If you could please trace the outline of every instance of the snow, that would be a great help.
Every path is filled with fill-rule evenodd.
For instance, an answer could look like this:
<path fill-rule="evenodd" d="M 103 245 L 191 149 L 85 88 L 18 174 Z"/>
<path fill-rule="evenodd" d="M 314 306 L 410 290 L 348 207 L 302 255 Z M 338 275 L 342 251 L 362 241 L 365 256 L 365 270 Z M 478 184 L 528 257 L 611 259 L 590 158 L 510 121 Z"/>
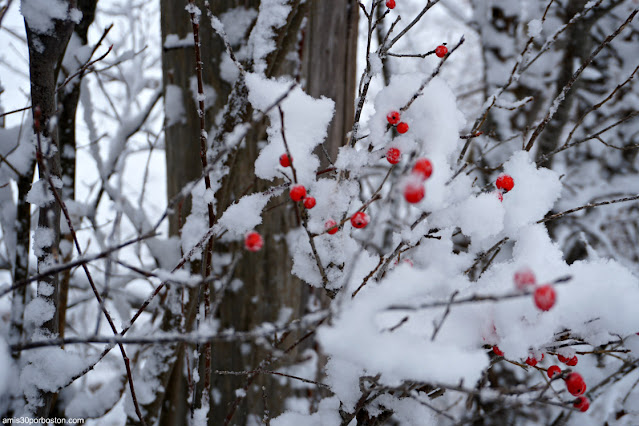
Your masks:
<path fill-rule="evenodd" d="M 185 6 L 185 10 L 194 17 L 192 17 L 192 22 L 195 24 L 199 24 L 201 14 L 201 10 L 194 4 L 196 3 L 190 3 Z"/>
<path fill-rule="evenodd" d="M 55 308 L 52 303 L 42 298 L 35 298 L 29 302 L 25 308 L 24 315 L 24 322 L 35 326 L 39 326 L 52 319 L 55 313 Z"/>
<path fill-rule="evenodd" d="M 40 392 L 55 392 L 60 388 L 67 385 L 72 377 L 78 374 L 97 360 L 94 356 L 90 356 L 68 349 L 63 349 L 55 347 L 49 347 L 30 350 L 22 353 L 22 360 L 25 364 L 20 374 L 19 385 L 25 396 L 29 407 L 34 408 L 41 405 Z M 34 337 L 37 341 L 45 336 L 35 334 Z"/>
<path fill-rule="evenodd" d="M 284 127 L 286 138 L 300 184 L 307 186 L 315 181 L 315 173 L 318 169 L 320 163 L 318 157 L 313 154 L 314 149 L 324 140 L 327 134 L 327 127 L 334 114 L 334 102 L 326 98 L 314 99 L 303 92 L 301 88 L 295 87 L 281 103 L 281 107 L 284 114 Z M 255 162 L 255 172 L 257 177 L 268 180 L 281 176 L 282 169 L 279 165 L 279 157 L 286 152 L 281 134 L 281 120 L 278 109 L 274 108 L 268 114 L 270 125 L 267 131 L 269 143 L 263 148 Z M 246 83 L 249 90 L 249 100 L 255 109 L 263 111 L 272 105 L 274 101 L 286 92 L 292 82 L 285 79 L 277 80 L 263 78 L 257 74 L 247 73 L 246 78 Z"/>
<path fill-rule="evenodd" d="M 191 32 L 186 34 L 185 38 L 181 38 L 176 34 L 170 34 L 166 35 L 165 40 L 163 45 L 164 49 L 172 49 L 193 47 L 195 46 L 194 41 L 194 34 Z M 169 85 L 166 86 L 169 87 Z"/>
<path fill-rule="evenodd" d="M 55 20 L 64 20 L 69 19 L 76 22 L 81 18 L 81 13 L 76 9 L 68 9 L 68 3 L 62 0 L 22 0 L 20 3 L 20 10 L 31 30 L 40 34 L 51 34 L 55 25 Z"/>
<path fill-rule="evenodd" d="M 473 240 L 477 239 L 481 240 L 491 236 L 497 235 L 503 229 L 504 225 L 505 210 L 497 197 L 492 193 L 482 193 L 475 197 L 470 197 L 462 203 L 457 210 L 459 215 L 456 222 L 464 234 L 470 236 Z"/>
<path fill-rule="evenodd" d="M 506 211 L 505 218 L 505 231 L 511 235 L 518 227 L 543 219 L 544 215 L 550 210 L 561 195 L 562 186 L 557 172 L 544 168 L 537 168 L 529 153 L 521 151 L 515 153 L 504 165 L 504 172 L 512 176 L 515 183 L 514 188 L 504 195 L 503 205 Z"/>
<path fill-rule="evenodd" d="M 233 47 L 244 41 L 247 31 L 258 16 L 257 10 L 251 8 L 237 7 L 229 10 L 221 14 L 219 18 L 222 24 L 229 42 Z"/>
<path fill-rule="evenodd" d="M 250 55 L 253 60 L 255 72 L 263 75 L 266 71 L 267 66 L 266 57 L 277 48 L 274 39 L 276 35 L 276 31 L 286 25 L 288 17 L 292 7 L 287 0 L 262 0 L 260 4 L 258 17 L 249 37 L 248 45 L 251 53 Z"/>
<path fill-rule="evenodd" d="M 233 204 L 226 209 L 218 224 L 221 229 L 227 231 L 230 238 L 237 238 L 242 237 L 248 232 L 256 228 L 262 221 L 262 212 L 268 201 L 275 193 L 267 194 L 257 193 L 242 197 L 239 201 Z"/>
<path fill-rule="evenodd" d="M 272 426 L 335 426 L 342 424 L 342 420 L 339 414 L 339 408 L 340 402 L 336 397 L 324 398 L 320 402 L 316 413 L 310 414 L 289 411 L 271 420 Z"/>
<path fill-rule="evenodd" d="M 165 114 L 166 126 L 170 127 L 176 124 L 186 124 L 186 112 L 183 101 L 183 91 L 178 85 L 168 84 L 165 89 Z"/>
<path fill-rule="evenodd" d="M 38 257 L 42 257 L 44 253 L 43 250 L 48 247 L 52 247 L 54 240 L 54 232 L 52 229 L 44 227 L 37 227 L 34 233 L 33 242 L 33 246 L 34 254 Z"/>
<path fill-rule="evenodd" d="M 49 187 L 49 182 L 45 179 L 40 179 L 32 184 L 32 186 L 26 197 L 26 201 L 39 207 L 44 207 L 50 204 L 55 201 L 55 197 Z"/>
<path fill-rule="evenodd" d="M 622 203 L 576 212 L 557 221 L 552 234 L 538 221 L 549 213 L 639 192 L 636 176 L 624 173 L 638 163 L 594 141 L 554 157 L 553 170 L 536 167 L 534 156 L 521 150 L 519 138 L 498 144 L 538 121 L 535 106 L 554 113 L 561 96 L 553 103 L 542 91 L 531 96 L 519 88 L 544 88 L 556 78 L 563 47 L 543 37 L 563 28 L 554 5 L 542 23 L 543 3 L 505 0 L 474 1 L 450 0 L 431 9 L 426 33 L 415 28 L 393 50 L 420 53 L 463 30 L 477 39 L 472 46 L 469 39 L 402 114 L 411 129 L 402 136 L 387 127 L 386 113 L 403 108 L 430 77 L 434 58 L 401 60 L 387 57 L 392 81 L 384 88 L 379 57 L 373 51 L 369 57 L 373 78 L 354 146 L 341 147 L 335 165 L 338 171 L 317 176 L 319 158 L 313 154 L 324 140 L 335 108 L 331 99 L 314 99 L 303 92 L 303 79 L 283 100 L 284 128 L 299 179 L 318 204 L 304 213 L 328 282 L 324 284 L 306 231 L 300 227 L 267 236 L 287 243 L 293 274 L 316 293 L 308 306 L 316 311 L 322 286 L 340 291 L 327 310 L 331 317 L 317 331 L 319 351 L 304 351 L 293 365 L 277 365 L 278 371 L 320 381 L 331 387 L 329 395 L 314 401 L 304 397 L 287 400 L 285 413 L 271 413 L 273 426 L 343 424 L 340 412 L 352 413 L 361 395 L 362 377 L 379 377 L 379 385 L 391 388 L 417 382 L 473 388 L 492 362 L 486 345 L 498 344 L 510 361 L 522 361 L 531 353 L 547 353 L 543 368 L 557 361 L 548 351 L 569 355 L 623 338 L 622 348 L 638 352 L 639 299 L 633 215 L 636 203 Z M 158 58 L 135 54 L 147 40 L 122 43 L 112 32 L 119 59 L 136 65 L 120 64 L 125 89 L 113 90 L 118 68 L 107 68 L 106 89 L 116 107 L 110 108 L 90 73 L 82 84 L 81 148 L 61 155 L 76 154 L 83 178 L 76 183 L 78 201 L 67 203 L 82 242 L 90 253 L 154 228 L 152 217 L 163 210 L 162 153 L 151 166 L 146 198 L 138 201 L 141 163 L 153 138 L 162 140 L 160 107 L 151 111 L 140 91 L 158 93 Z M 168 273 L 209 229 L 206 203 L 212 202 L 229 167 L 215 165 L 209 190 L 200 182 L 183 190 L 194 202 L 179 239 L 165 237 L 166 221 L 155 238 L 113 254 L 106 274 L 101 261 L 91 263 L 99 286 L 109 288 L 116 324 L 129 324 L 132 309 L 154 289 L 159 278 L 190 286 L 199 279 L 187 269 Z M 232 8 L 211 23 L 220 31 L 223 27 L 238 59 L 247 65 L 246 85 L 254 111 L 264 111 L 295 83 L 291 78 L 266 78 L 269 57 L 277 46 L 271 38 L 287 24 L 288 0 L 267 0 L 259 9 Z M 26 399 L 28 412 L 39 404 L 38 392 L 64 385 L 91 360 L 91 345 L 23 351 L 20 367 L 14 365 L 6 341 L 0 337 L 0 412 L 9 401 L 17 407 Z M 279 156 L 285 152 L 278 108 L 268 111 L 266 141 L 259 141 L 255 175 L 280 186 L 273 192 L 230 196 L 234 202 L 227 211 L 216 211 L 216 233 L 225 233 L 222 242 L 239 241 L 248 230 L 259 229 L 269 198 L 286 194 L 292 169 L 279 166 Z M 60 406 L 68 417 L 97 417 L 94 424 L 105 424 L 115 416 L 136 418 L 119 358 L 102 360 L 105 371 L 93 371 L 60 394 Z M 22 174 L 33 168 L 34 146 L 27 121 L 0 131 L 0 182 L 0 263 L 12 263 L 18 243 L 15 233 L 16 174 L 8 162 Z M 458 419 L 468 412 L 459 393 L 451 390 L 436 400 L 417 390 L 405 394 L 383 390 L 366 408 L 372 415 L 391 408 L 396 424 L 440 424 L 444 419 L 419 401 L 431 404 Z M 639 374 L 635 371 L 595 392 L 590 413 L 570 416 L 567 425 L 605 424 L 618 412 L 639 403 L 636 389 L 630 392 Z M 480 391 L 481 401 L 522 403 L 540 418 L 528 423 L 541 424 L 549 418 L 530 401 L 538 395 L 526 390 L 543 382 L 538 373 L 493 358 L 495 374 L 505 371 L 515 384 L 498 392 Z M 150 402 L 164 389 L 158 378 L 171 363 L 168 345 L 155 345 L 138 353 L 130 344 L 139 401 Z M 489 104 L 496 100 L 489 126 L 498 133 L 474 138 L 466 160 L 475 161 L 482 156 L 482 170 L 467 168 L 457 175 L 459 150 L 483 100 L 483 93 L 457 99 L 455 95 L 475 90 L 484 76 L 488 82 Z M 596 80 L 605 95 L 634 70 L 632 40 L 616 40 L 614 64 L 585 69 L 583 80 Z M 86 279 L 73 272 L 67 333 L 95 333 L 96 302 L 86 302 Z M 551 311 L 539 312 L 530 295 L 515 290 L 513 273 L 528 266 L 543 284 L 568 275 L 569 282 L 554 284 L 558 299 Z M 165 87 L 165 125 L 185 124 L 189 97 L 210 106 L 221 100 L 210 86 L 200 96 L 193 78 L 189 95 L 173 84 Z M 323 233 L 326 220 L 342 221 L 367 202 L 391 167 L 383 157 L 390 145 L 402 149 L 402 159 L 379 190 L 380 198 L 366 207 L 372 224 L 357 231 L 347 222 L 334 236 Z M 637 103 L 634 82 L 598 111 L 587 117 L 574 140 L 613 123 L 606 115 L 616 116 Z M 59 8 L 63 0 L 23 0 L 23 15 L 39 32 L 51 31 L 54 14 L 77 21 L 78 12 Z M 24 323 L 30 339 L 48 338 L 37 328 L 56 314 L 45 298 L 54 294 L 54 287 L 39 282 L 37 298 L 27 301 Z M 427 157 L 435 164 L 423 202 L 407 205 L 401 193 L 416 158 Z M 613 356 L 580 355 L 578 370 L 592 388 L 625 363 Z M 526 73 L 514 75 L 513 92 L 499 93 L 493 85 L 506 81 L 515 60 L 529 61 L 530 57 L 517 57 L 528 36 L 536 39 L 532 51 L 549 50 Z M 510 299 L 453 305 L 444 320 L 445 307 L 423 307 L 430 303 L 447 303 L 456 291 L 456 300 L 474 295 L 518 295 Z M 513 35 L 497 33 L 487 21 L 492 5 L 513 16 Z M 70 71 L 86 60 L 89 49 L 73 37 L 62 65 Z M 214 148 L 214 154 L 240 146 L 251 125 L 241 123 Z M 46 180 L 35 181 L 27 199 L 36 208 L 54 202 Z M 181 39 L 174 34 L 155 40 L 148 49 L 193 47 L 192 33 Z M 32 227 L 33 254 L 41 255 L 54 239 L 51 229 Z M 118 258 L 154 273 L 157 279 L 132 278 L 113 262 Z M 240 77 L 237 67 L 224 52 L 218 67 L 224 80 L 232 84 Z M 498 202 L 494 181 L 502 172 L 513 176 L 516 186 Z M 633 10 L 630 0 L 600 19 L 597 30 L 604 34 L 614 18 Z M 144 314 L 132 333 L 155 334 L 161 318 Z M 613 144 L 637 132 L 636 122 L 631 120 L 607 134 Z M 397 6 L 403 17 L 397 30 L 425 5 L 407 0 Z M 586 258 L 567 265 L 571 241 L 583 241 Z M 134 6 L 123 4 L 110 10 L 109 19 L 123 12 L 131 22 L 138 20 Z M 276 310 L 278 328 L 298 319 L 295 310 Z M 207 404 L 196 412 L 192 425 L 205 424 L 210 410 Z M 231 256 L 214 255 L 215 274 L 223 272 Z M 251 291 L 243 281 L 230 277 L 230 293 Z M 316 385 L 279 377 L 297 389 L 314 389 Z M 557 341 L 557 333 L 567 330 L 581 342 Z M 603 100 L 582 88 L 580 95 L 591 105 Z M 5 109 L 13 109 L 16 96 L 7 90 L 3 99 Z M 10 297 L 0 302 L 0 317 L 9 318 Z M 164 307 L 179 314 L 180 302 L 169 298 Z M 94 209 L 95 194 L 103 185 L 107 195 Z M 60 254 L 72 254 L 72 244 L 61 242 Z M 620 424 L 633 424 L 628 413 L 616 421 Z M 400 260 L 388 257 L 401 243 Z M 252 342 L 242 344 L 243 355 L 252 352 Z M 566 400 L 562 382 L 552 386 Z M 148 66 L 154 78 L 138 78 Z M 512 389 L 524 392 L 522 396 L 503 396 Z M 253 330 L 271 330 L 274 324 L 261 324 Z M 201 10 L 187 6 L 199 22 Z M 619 353 L 633 363 L 636 353 Z M 562 408 L 546 407 L 555 418 Z M 213 389 L 214 400 L 221 401 L 221 391 Z M 148 309 L 151 314 L 160 304 L 156 299 Z M 484 63 L 478 38 L 486 47 Z M 317 359 L 328 358 L 320 372 Z M 388 269 L 374 270 L 387 259 Z M 277 208 L 293 210 L 290 202 Z M 367 276 L 367 284 L 352 297 Z M 464 23 L 450 18 L 462 14 Z M 250 425 L 262 420 L 252 415 Z"/>
<path fill-rule="evenodd" d="M 119 376 L 99 384 L 99 386 L 92 386 L 98 390 L 92 391 L 76 393 L 73 398 L 68 404 L 65 411 L 65 416 L 73 418 L 97 418 L 103 416 L 114 407 L 120 399 L 123 387 L 127 384 Z"/>
<path fill-rule="evenodd" d="M 540 36 L 542 29 L 542 23 L 539 19 L 534 19 L 528 22 L 528 36 L 532 38 L 536 38 Z"/>

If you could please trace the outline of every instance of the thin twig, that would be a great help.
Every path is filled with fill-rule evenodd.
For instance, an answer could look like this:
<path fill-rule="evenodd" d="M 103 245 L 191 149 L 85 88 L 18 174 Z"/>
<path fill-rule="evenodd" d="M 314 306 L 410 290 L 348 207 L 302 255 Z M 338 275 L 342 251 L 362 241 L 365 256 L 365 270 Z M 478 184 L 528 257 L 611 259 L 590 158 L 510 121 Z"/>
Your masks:
<path fill-rule="evenodd" d="M 569 214 L 582 210 L 589 208 L 618 203 L 637 200 L 639 199 L 639 195 L 629 197 L 621 198 L 607 201 L 594 203 L 590 203 L 579 207 L 564 211 L 547 217 L 536 222 L 538 223 L 545 223 L 562 217 Z"/>

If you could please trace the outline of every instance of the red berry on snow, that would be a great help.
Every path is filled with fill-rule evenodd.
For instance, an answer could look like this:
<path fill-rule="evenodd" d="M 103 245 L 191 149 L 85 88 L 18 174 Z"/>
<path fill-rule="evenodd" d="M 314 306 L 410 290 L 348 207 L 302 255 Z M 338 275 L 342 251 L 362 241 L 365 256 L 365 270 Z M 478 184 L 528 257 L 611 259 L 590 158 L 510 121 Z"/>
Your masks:
<path fill-rule="evenodd" d="M 443 58 L 448 52 L 448 51 L 447 47 L 443 45 L 439 45 L 435 50 L 435 54 L 440 58 Z"/>
<path fill-rule="evenodd" d="M 390 9 L 394 9 L 396 5 L 396 4 L 395 0 L 386 0 L 386 6 Z"/>
<path fill-rule="evenodd" d="M 330 219 L 328 220 L 327 220 L 325 224 L 325 228 L 327 231 L 327 233 L 332 235 L 333 234 L 337 233 L 339 229 L 336 222 L 334 220 Z"/>
<path fill-rule="evenodd" d="M 259 251 L 263 246 L 263 238 L 258 232 L 252 231 L 247 233 L 245 237 L 244 245 L 247 250 L 254 252 Z"/>
<path fill-rule="evenodd" d="M 576 355 L 571 358 L 566 357 L 559 354 L 557 355 L 559 360 L 559 361 L 568 365 L 569 366 L 576 366 L 578 363 L 578 358 Z"/>
<path fill-rule="evenodd" d="M 531 366 L 536 366 L 538 362 L 538 361 L 534 356 L 530 356 L 526 359 L 525 363 Z"/>
<path fill-rule="evenodd" d="M 550 379 L 551 379 L 557 375 L 560 375 L 561 373 L 561 369 L 560 367 L 556 365 L 551 365 L 547 370 L 547 374 Z"/>
<path fill-rule="evenodd" d="M 413 267 L 414 265 L 413 261 L 412 260 L 408 258 L 405 258 L 401 260 L 401 263 L 407 264 L 408 266 Z M 394 267 L 398 266 L 400 264 L 400 260 L 399 258 L 395 260 L 393 264 Z"/>
<path fill-rule="evenodd" d="M 511 176 L 506 174 L 503 174 L 498 177 L 496 181 L 496 185 L 497 189 L 503 190 L 504 192 L 508 192 L 513 189 L 514 185 L 514 181 L 512 177 Z"/>
<path fill-rule="evenodd" d="M 370 217 L 364 212 L 361 212 L 361 211 L 354 214 L 351 219 L 351 223 L 353 227 L 358 228 L 362 228 L 366 227 L 370 220 Z"/>
<path fill-rule="evenodd" d="M 529 286 L 533 286 L 537 283 L 533 271 L 528 268 L 525 268 L 518 271 L 514 274 L 514 282 L 516 287 L 520 290 L 525 290 Z"/>
<path fill-rule="evenodd" d="M 425 158 L 419 158 L 416 162 L 412 170 L 412 173 L 420 176 L 422 180 L 426 180 L 431 176 L 433 171 L 433 167 L 431 161 Z"/>
<path fill-rule="evenodd" d="M 304 198 L 303 204 L 306 209 L 312 209 L 316 204 L 316 199 L 313 197 L 309 197 L 311 196 Z"/>
<path fill-rule="evenodd" d="M 492 348 L 493 353 L 498 356 L 504 356 L 504 352 L 500 350 L 498 346 L 494 345 Z"/>
<path fill-rule="evenodd" d="M 424 198 L 425 194 L 425 188 L 423 183 L 414 181 L 408 181 L 404 189 L 404 196 L 407 202 L 414 204 L 420 202 Z"/>
<path fill-rule="evenodd" d="M 306 190 L 304 186 L 302 185 L 296 185 L 291 188 L 290 193 L 290 197 L 293 201 L 298 202 L 305 198 L 306 194 Z"/>
<path fill-rule="evenodd" d="M 565 380 L 566 385 L 567 389 L 572 395 L 577 396 L 582 395 L 586 389 L 586 385 L 581 375 L 578 373 L 573 372 L 568 375 Z"/>
<path fill-rule="evenodd" d="M 397 111 L 391 111 L 387 116 L 388 123 L 394 126 L 395 125 L 396 125 L 400 122 L 401 116 L 399 112 Z"/>
<path fill-rule="evenodd" d="M 408 124 L 404 122 L 400 122 L 397 126 L 397 129 L 398 133 L 403 134 L 407 132 L 409 128 Z"/>
<path fill-rule="evenodd" d="M 582 396 L 579 396 L 577 401 L 573 404 L 574 407 L 582 412 L 584 412 L 588 410 L 590 405 L 590 401 L 586 397 Z"/>
<path fill-rule="evenodd" d="M 548 284 L 539 287 L 535 290 L 534 295 L 534 300 L 535 304 L 540 310 L 547 311 L 551 309 L 555 303 L 556 299 L 556 293 L 552 286 Z"/>
<path fill-rule="evenodd" d="M 399 149 L 395 148 L 389 148 L 386 154 L 386 158 L 390 164 L 397 164 L 400 160 L 401 152 Z"/>
<path fill-rule="evenodd" d="M 279 159 L 280 165 L 283 167 L 290 167 L 290 166 L 292 162 L 292 157 L 288 157 L 290 156 L 287 154 L 282 154 Z"/>

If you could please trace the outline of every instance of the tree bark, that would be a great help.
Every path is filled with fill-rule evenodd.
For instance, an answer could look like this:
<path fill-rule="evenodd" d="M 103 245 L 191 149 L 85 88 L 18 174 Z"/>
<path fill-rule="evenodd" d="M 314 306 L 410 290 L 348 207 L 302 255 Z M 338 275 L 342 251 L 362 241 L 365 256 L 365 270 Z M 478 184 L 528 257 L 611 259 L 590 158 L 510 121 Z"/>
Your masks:
<path fill-rule="evenodd" d="M 307 81 L 306 90 L 313 97 L 326 96 L 336 101 L 336 113 L 325 147 L 333 161 L 352 124 L 354 106 L 357 29 L 357 7 L 341 0 L 322 1 L 314 0 L 304 4 L 293 1 L 293 12 L 284 28 L 280 29 L 276 38 L 279 48 L 267 58 L 267 76 L 293 74 L 297 65 L 295 60 L 289 62 L 286 55 L 298 48 L 299 28 L 307 17 L 302 50 L 298 52 L 302 67 L 301 81 Z M 219 311 L 220 327 L 249 330 L 265 322 L 276 322 L 282 308 L 290 308 L 294 319 L 304 313 L 308 292 L 307 286 L 290 273 L 292 265 L 284 235 L 298 224 L 292 205 L 288 204 L 266 212 L 259 230 L 265 238 L 264 248 L 258 253 L 243 254 L 233 278 L 242 282 L 241 288 L 225 292 Z M 186 121 L 166 129 L 166 148 L 169 198 L 178 193 L 187 182 L 200 177 L 198 120 L 189 89 L 189 79 L 195 74 L 191 48 L 165 51 L 163 61 L 165 85 L 174 84 L 181 88 L 186 112 Z M 292 388 L 267 375 L 257 376 L 248 386 L 246 376 L 212 375 L 212 385 L 217 398 L 213 398 L 208 424 L 223 425 L 231 412 L 232 418 L 227 424 L 246 424 L 250 415 L 261 420 L 266 402 L 272 418 L 284 411 L 286 398 L 294 394 Z M 258 180 L 254 175 L 253 165 L 258 153 L 258 141 L 265 138 L 264 131 L 268 123 L 262 123 L 247 136 L 245 146 L 234 153 L 227 161 L 230 171 L 216 196 L 218 215 L 247 191 L 256 192 L 270 187 L 272 183 Z M 209 125 L 228 100 L 232 87 L 221 78 L 219 66 L 224 49 L 217 36 L 211 33 L 208 19 L 202 18 L 200 26 L 205 83 L 217 91 L 217 99 L 206 115 Z M 271 351 L 255 345 L 229 344 L 213 345 L 213 370 L 239 371 L 255 368 Z M 182 39 L 191 31 L 187 13 L 183 12 L 183 4 L 162 0 L 162 20 L 163 36 L 176 33 Z M 182 420 L 187 407 L 175 408 L 177 400 L 171 392 L 185 388 L 175 380 L 184 381 L 184 373 L 174 374 L 165 399 L 161 423 L 168 425 Z M 213 3 L 213 13 L 217 16 L 238 4 L 234 1 L 226 0 Z M 241 253 L 241 244 L 228 245 L 217 243 L 215 251 Z M 247 394 L 238 407 L 233 409 L 236 398 L 235 390 L 247 386 Z M 171 233 L 178 233 L 180 224 L 176 214 L 171 220 Z M 190 202 L 184 202 L 179 214 L 183 220 L 190 211 Z M 272 199 L 267 209 L 282 202 L 285 198 Z M 257 8 L 259 1 L 242 2 Z M 318 153 L 324 164 L 329 164 L 324 154 Z M 244 115 L 245 120 L 251 116 L 250 108 Z"/>
<path fill-rule="evenodd" d="M 51 33 L 39 33 L 37 28 L 33 30 L 26 19 L 25 22 L 29 52 L 29 62 L 32 104 L 34 108 L 34 121 L 38 121 L 43 143 L 42 161 L 46 170 L 39 169 L 40 180 L 44 179 L 48 175 L 60 179 L 60 150 L 58 130 L 55 120 L 51 119 L 56 116 L 56 84 L 58 71 L 68 42 L 74 29 L 74 23 L 70 20 L 54 20 L 55 26 Z M 50 245 L 43 246 L 38 256 L 38 270 L 59 261 L 60 213 L 60 206 L 54 201 L 38 209 L 38 228 L 48 228 L 54 234 Z M 37 288 L 38 296 L 54 307 L 54 314 L 52 318 L 41 325 L 41 330 L 53 337 L 59 332 L 58 308 L 59 304 L 59 283 L 57 274 L 53 274 L 38 282 Z M 41 395 L 42 403 L 36 410 L 36 416 L 47 417 L 55 400 L 53 393 L 42 391 Z M 67 0 L 68 9 L 75 8 L 76 0 Z"/>
<path fill-rule="evenodd" d="M 76 113 L 80 95 L 81 85 L 84 74 L 82 73 L 65 88 L 61 91 L 59 102 L 61 106 L 59 121 L 59 141 L 61 157 L 61 177 L 64 184 L 61 197 L 65 200 L 75 200 L 76 154 Z M 82 13 L 82 19 L 79 24 L 75 26 L 74 33 L 81 41 L 84 46 L 88 43 L 88 30 L 94 19 L 98 0 L 78 0 L 78 8 Z M 65 323 L 69 281 L 71 276 L 71 270 L 63 272 L 60 282 L 60 304 L 58 312 L 59 320 L 59 331 L 60 337 L 64 337 Z M 60 237 L 67 242 L 67 246 L 72 248 L 72 237 L 69 232 Z M 73 248 L 63 258 L 63 262 L 68 262 L 72 259 Z M 66 75 L 76 70 L 63 70 Z M 73 64 L 79 66 L 83 64 Z"/>

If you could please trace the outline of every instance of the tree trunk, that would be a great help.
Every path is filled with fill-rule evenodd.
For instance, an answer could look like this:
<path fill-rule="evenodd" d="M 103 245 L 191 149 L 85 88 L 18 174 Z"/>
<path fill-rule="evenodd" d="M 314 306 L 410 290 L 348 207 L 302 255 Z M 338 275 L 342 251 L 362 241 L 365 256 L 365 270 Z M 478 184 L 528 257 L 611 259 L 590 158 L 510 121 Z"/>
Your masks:
<path fill-rule="evenodd" d="M 355 87 L 355 64 L 357 36 L 357 7 L 340 0 L 323 1 L 314 0 L 303 6 L 294 1 L 292 14 L 276 39 L 280 48 L 268 58 L 267 76 L 293 74 L 296 61 L 286 61 L 287 53 L 296 48 L 300 25 L 307 16 L 302 56 L 302 80 L 307 82 L 306 92 L 315 97 L 326 96 L 336 101 L 336 115 L 324 147 L 333 161 L 352 124 Z M 265 238 L 264 248 L 258 253 L 244 254 L 232 277 L 243 284 L 237 291 L 226 291 L 219 309 L 220 327 L 249 330 L 265 322 L 275 322 L 283 308 L 290 308 L 294 319 L 304 313 L 308 292 L 307 286 L 290 273 L 292 265 L 284 237 L 288 231 L 298 225 L 292 206 L 288 204 L 266 212 L 259 230 Z M 181 190 L 186 183 L 199 177 L 201 172 L 199 153 L 199 124 L 189 87 L 189 80 L 194 74 L 194 60 L 191 48 L 165 50 L 163 60 L 165 87 L 171 84 L 180 87 L 186 112 L 185 120 L 166 129 L 166 149 L 169 198 Z M 284 411 L 286 398 L 293 395 L 291 387 L 267 375 L 256 376 L 248 386 L 247 376 L 212 375 L 214 393 L 209 420 L 210 425 L 223 425 L 231 412 L 233 417 L 227 424 L 246 424 L 250 415 L 261 420 L 266 405 L 272 417 Z M 218 214 L 247 191 L 255 193 L 273 185 L 254 178 L 253 165 L 258 153 L 257 142 L 265 138 L 266 122 L 247 135 L 245 146 L 233 154 L 227 162 L 230 171 L 216 197 Z M 205 83 L 217 91 L 217 100 L 206 114 L 208 126 L 213 123 L 212 119 L 227 102 L 231 87 L 221 79 L 219 64 L 224 50 L 216 35 L 212 35 L 207 18 L 202 18 L 200 25 Z M 255 368 L 271 352 L 253 344 L 214 344 L 212 370 L 240 371 Z M 183 39 L 191 30 L 191 25 L 181 3 L 162 0 L 162 17 L 163 38 L 172 33 Z M 175 380 L 184 380 L 184 373 L 172 375 L 163 409 L 162 424 L 176 424 L 182 421 L 186 408 L 172 406 L 185 398 L 175 398 L 172 392 L 185 388 Z M 238 3 L 226 0 L 213 3 L 213 13 L 218 16 Z M 215 251 L 222 252 L 243 250 L 240 244 L 231 246 L 216 244 Z M 246 388 L 248 394 L 235 409 L 236 389 Z M 190 202 L 185 202 L 179 211 L 183 222 L 190 210 Z M 173 215 L 170 228 L 173 234 L 179 233 L 178 216 Z M 272 199 L 267 209 L 282 202 L 284 198 Z M 318 153 L 324 164 L 329 164 L 324 155 Z M 257 8 L 258 1 L 245 2 Z M 331 38 L 327 44 L 327 32 Z"/>
<path fill-rule="evenodd" d="M 56 84 L 58 71 L 68 42 L 75 26 L 71 20 L 60 21 L 55 19 L 52 33 L 40 33 L 38 28 L 31 29 L 29 22 L 25 20 L 29 51 L 29 60 L 32 104 L 34 108 L 34 121 L 38 121 L 42 143 L 42 162 L 45 169 L 39 169 L 40 180 L 46 179 L 48 175 L 60 179 L 60 149 L 58 131 L 55 120 L 51 120 L 56 114 Z M 52 236 L 48 244 L 42 244 L 37 255 L 39 271 L 59 261 L 60 213 L 60 205 L 54 201 L 39 208 L 38 228 L 51 230 Z M 53 337 L 59 332 L 59 321 L 58 314 L 59 300 L 58 275 L 54 274 L 39 281 L 37 287 L 38 297 L 55 307 L 52 318 L 40 325 L 41 331 Z M 54 394 L 42 390 L 35 414 L 39 417 L 47 417 L 54 402 Z M 74 8 L 76 4 L 75 0 L 67 0 L 68 9 Z M 44 186 L 49 187 L 47 182 Z"/>
<path fill-rule="evenodd" d="M 76 113 L 79 100 L 82 80 L 84 74 L 82 73 L 61 91 L 59 102 L 61 106 L 59 121 L 59 140 L 61 156 L 61 177 L 64 184 L 61 197 L 65 200 L 75 200 L 76 152 Z M 75 26 L 74 33 L 85 46 L 88 42 L 87 34 L 89 27 L 94 20 L 97 0 L 78 0 L 78 8 L 82 13 L 82 19 L 79 24 Z M 59 331 L 60 337 L 64 337 L 65 323 L 69 281 L 71 276 L 71 269 L 62 274 L 60 282 L 60 304 L 58 313 L 60 326 Z M 70 233 L 61 235 L 61 239 L 68 241 L 67 246 L 71 248 L 69 252 L 63 255 L 63 262 L 69 262 L 73 255 L 72 237 Z M 71 70 L 63 70 L 65 79 L 71 73 L 76 72 L 76 67 Z M 74 62 L 74 66 L 78 67 L 82 65 Z"/>

